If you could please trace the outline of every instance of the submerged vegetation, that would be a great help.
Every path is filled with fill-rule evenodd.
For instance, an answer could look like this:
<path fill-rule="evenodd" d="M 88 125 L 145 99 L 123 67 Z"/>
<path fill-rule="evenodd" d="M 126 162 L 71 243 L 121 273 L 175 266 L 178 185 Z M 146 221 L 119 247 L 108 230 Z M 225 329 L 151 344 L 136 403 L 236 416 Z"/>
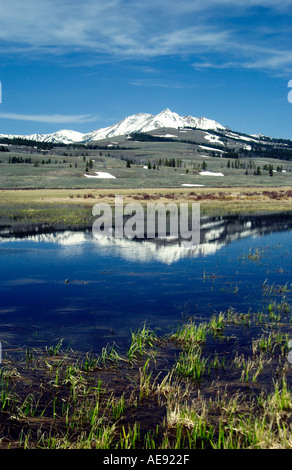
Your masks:
<path fill-rule="evenodd" d="M 292 328 L 291 309 L 280 309 L 277 316 L 271 316 L 269 311 L 243 314 L 231 308 L 206 320 L 193 317 L 179 324 L 176 330 L 168 334 L 160 334 L 145 323 L 131 334 L 128 349 L 122 352 L 115 343 L 104 348 L 100 354 L 81 354 L 69 348 L 64 349 L 62 339 L 57 344 L 41 349 L 28 349 L 13 357 L 5 356 L 1 366 L 0 389 L 0 407 L 1 421 L 0 448 L 76 449 L 190 449 L 291 448 L 292 414 L 291 365 L 287 357 Z"/>

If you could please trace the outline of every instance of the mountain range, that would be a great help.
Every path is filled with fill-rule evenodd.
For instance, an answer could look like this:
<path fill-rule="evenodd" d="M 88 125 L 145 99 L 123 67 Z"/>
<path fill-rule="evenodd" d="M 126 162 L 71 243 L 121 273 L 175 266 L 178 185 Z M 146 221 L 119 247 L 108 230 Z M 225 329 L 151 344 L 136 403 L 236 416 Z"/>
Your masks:
<path fill-rule="evenodd" d="M 146 133 L 158 129 L 165 128 L 176 129 L 188 127 L 209 130 L 223 130 L 228 129 L 215 121 L 202 117 L 199 118 L 190 116 L 181 116 L 167 108 L 159 114 L 155 115 L 144 113 L 140 113 L 129 116 L 109 127 L 103 128 L 84 134 L 76 131 L 64 129 L 50 134 L 13 135 L 8 135 L 0 134 L 1 138 L 12 138 L 16 137 L 41 142 L 62 143 L 66 144 L 79 143 L 87 143 L 111 138 L 123 135 L 127 135 L 133 133 Z"/>

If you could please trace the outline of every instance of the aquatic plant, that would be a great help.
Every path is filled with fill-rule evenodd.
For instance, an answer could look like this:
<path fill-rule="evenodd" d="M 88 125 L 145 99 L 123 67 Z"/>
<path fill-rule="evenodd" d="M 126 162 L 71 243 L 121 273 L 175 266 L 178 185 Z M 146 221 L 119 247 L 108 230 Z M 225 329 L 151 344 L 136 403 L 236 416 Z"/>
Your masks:
<path fill-rule="evenodd" d="M 200 344 L 205 342 L 208 331 L 208 327 L 207 323 L 202 323 L 196 324 L 192 320 L 188 322 L 177 327 L 176 333 L 171 335 L 171 339 L 183 345 L 183 347 L 188 347 L 192 346 L 196 344 Z"/>
<path fill-rule="evenodd" d="M 129 361 L 132 362 L 142 355 L 146 353 L 147 349 L 153 347 L 157 338 L 156 332 L 147 327 L 145 322 L 142 327 L 140 327 L 135 331 L 131 333 L 131 343 L 127 353 Z"/>

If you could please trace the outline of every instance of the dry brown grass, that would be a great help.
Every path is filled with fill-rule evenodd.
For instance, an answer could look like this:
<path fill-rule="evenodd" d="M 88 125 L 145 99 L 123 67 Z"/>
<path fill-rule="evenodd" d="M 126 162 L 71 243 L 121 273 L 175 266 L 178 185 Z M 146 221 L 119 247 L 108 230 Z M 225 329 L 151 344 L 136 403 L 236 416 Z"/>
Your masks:
<path fill-rule="evenodd" d="M 93 205 L 99 202 L 114 204 L 115 200 L 115 195 L 122 195 L 124 198 L 124 203 L 137 202 L 143 203 L 152 202 L 160 202 L 166 204 L 170 202 L 182 203 L 183 202 L 199 202 L 203 211 L 207 212 L 214 211 L 236 213 L 240 212 L 279 211 L 285 211 L 292 210 L 292 186 L 287 187 L 268 187 L 256 188 L 252 187 L 224 188 L 187 188 L 117 189 L 114 191 L 111 189 L 57 189 L 15 190 L 4 190 L 0 191 L 0 203 L 2 207 L 11 207 L 15 205 L 31 205 L 37 207 L 52 205 L 66 205 L 75 206 L 87 204 L 88 205 Z"/>

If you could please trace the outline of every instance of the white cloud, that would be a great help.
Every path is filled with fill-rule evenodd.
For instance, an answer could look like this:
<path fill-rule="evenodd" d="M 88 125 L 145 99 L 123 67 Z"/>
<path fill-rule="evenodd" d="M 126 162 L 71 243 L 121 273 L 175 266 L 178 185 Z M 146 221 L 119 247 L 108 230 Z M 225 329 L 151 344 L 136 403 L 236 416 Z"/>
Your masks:
<path fill-rule="evenodd" d="M 95 121 L 99 118 L 97 116 L 89 115 L 63 115 L 59 114 L 45 115 L 29 115 L 14 113 L 0 113 L 0 119 L 7 119 L 16 120 L 31 121 L 47 123 L 83 123 L 88 122 Z"/>
<path fill-rule="evenodd" d="M 2 54 L 12 54 L 27 53 L 28 57 L 46 55 L 60 55 L 75 52 L 83 54 L 84 62 L 96 64 L 97 57 L 116 60 L 127 59 L 144 59 L 172 55 L 191 55 L 198 68 L 213 66 L 209 54 L 217 54 L 213 65 L 222 66 L 268 69 L 292 66 L 292 58 L 288 47 L 290 40 L 279 19 L 287 22 L 291 10 L 292 0 L 239 0 L 235 2 L 228 0 L 179 0 L 167 0 L 140 2 L 136 0 L 84 0 L 80 2 L 76 0 L 8 0 L 0 0 L 0 39 L 3 44 L 0 48 Z M 257 22 L 258 28 L 251 21 L 256 19 L 255 8 L 261 8 L 261 15 L 268 12 L 268 16 Z M 270 31 L 270 35 L 261 30 L 260 24 L 264 24 Z M 271 52 L 271 40 L 274 46 Z"/>

